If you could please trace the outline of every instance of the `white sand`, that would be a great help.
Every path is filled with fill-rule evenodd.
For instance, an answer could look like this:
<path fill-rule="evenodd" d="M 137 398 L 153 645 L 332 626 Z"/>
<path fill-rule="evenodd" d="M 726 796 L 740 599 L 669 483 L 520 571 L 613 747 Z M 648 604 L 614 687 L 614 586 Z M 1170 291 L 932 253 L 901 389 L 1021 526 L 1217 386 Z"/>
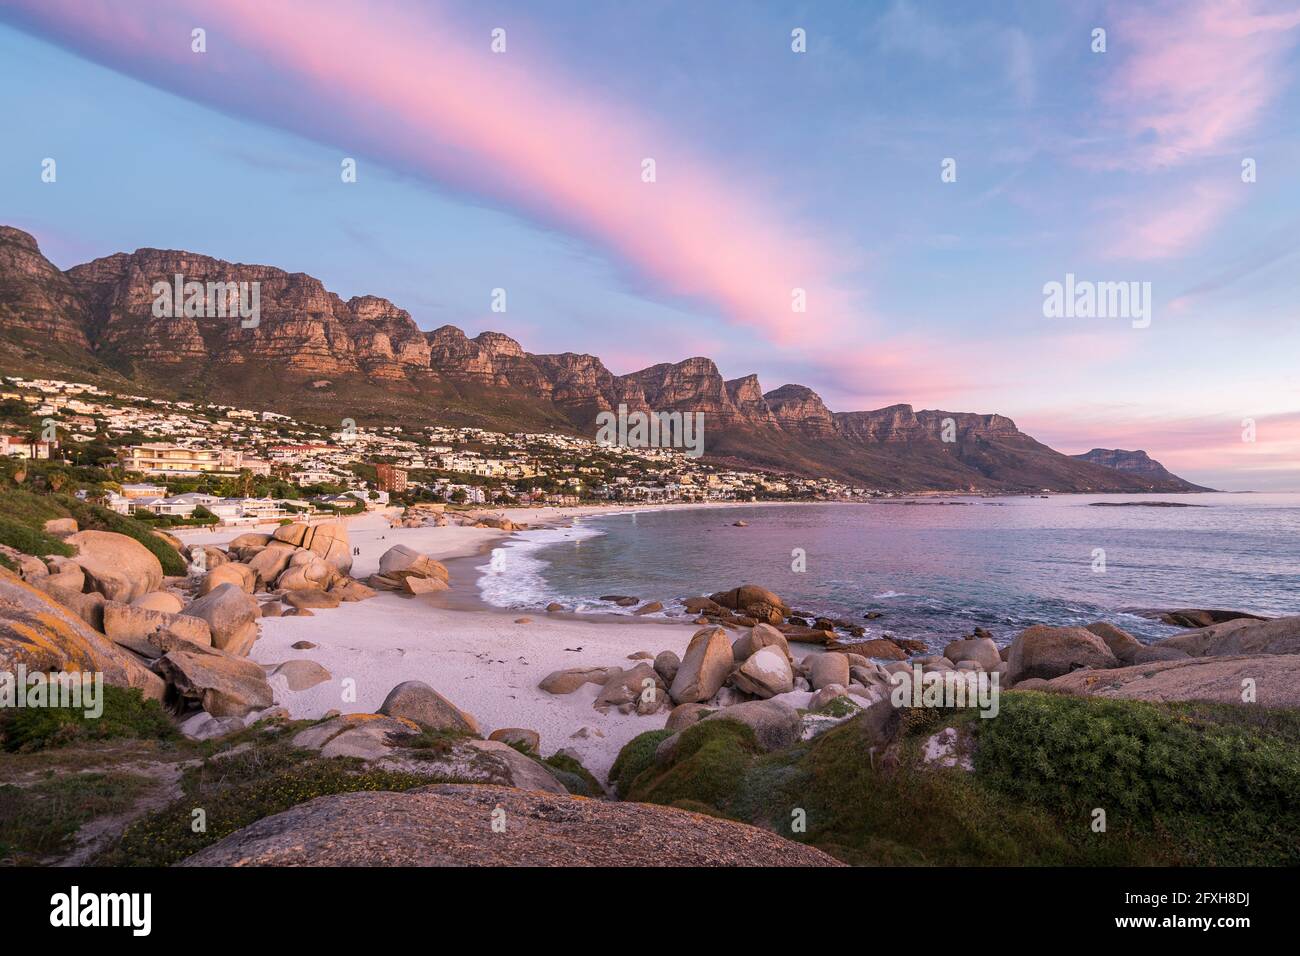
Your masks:
<path fill-rule="evenodd" d="M 682 620 L 618 619 L 583 620 L 536 611 L 451 610 L 434 606 L 430 600 L 382 592 L 374 599 L 315 611 L 313 617 L 265 618 L 250 658 L 264 665 L 295 659 L 315 660 L 330 671 L 332 680 L 305 691 L 291 693 L 281 678 L 272 679 L 277 701 L 296 718 L 316 718 L 331 710 L 374 713 L 393 686 L 405 680 L 422 680 L 476 718 L 484 734 L 503 727 L 527 727 L 540 733 L 544 756 L 566 747 L 580 753 L 583 764 L 602 782 L 621 747 L 640 732 L 663 728 L 667 712 L 644 717 L 598 712 L 592 706 L 600 687 L 590 683 L 571 694 L 555 696 L 536 687 L 549 672 L 572 667 L 633 666 L 627 655 L 642 650 L 655 654 L 668 648 L 681 655 L 697 627 Z M 350 540 L 362 552 L 354 558 L 353 576 L 363 579 L 378 568 L 379 557 L 390 547 L 401 543 L 441 560 L 478 554 L 487 543 L 507 536 L 495 530 L 458 527 L 391 529 L 384 515 L 371 514 L 348 520 Z M 592 508 L 506 510 L 507 517 L 535 526 L 605 509 Z M 185 533 L 186 542 L 222 543 L 249 529 L 227 529 L 217 532 Z M 595 728 L 604 736 L 573 737 L 583 727 Z M 291 644 L 305 639 L 318 647 L 294 651 Z M 355 700 L 345 699 L 346 690 L 355 686 Z M 532 619 L 527 625 L 513 622 L 523 615 Z"/>

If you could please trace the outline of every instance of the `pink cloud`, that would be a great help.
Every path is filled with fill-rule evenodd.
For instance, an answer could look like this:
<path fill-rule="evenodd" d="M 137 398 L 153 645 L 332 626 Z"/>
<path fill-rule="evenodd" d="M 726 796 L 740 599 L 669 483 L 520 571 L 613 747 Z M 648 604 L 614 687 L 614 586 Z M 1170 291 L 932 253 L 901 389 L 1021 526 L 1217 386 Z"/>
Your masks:
<path fill-rule="evenodd" d="M 1113 211 L 1115 230 L 1107 239 L 1103 251 L 1107 257 L 1147 261 L 1173 258 L 1187 254 L 1215 229 L 1222 220 L 1243 198 L 1244 185 L 1232 178 L 1220 177 L 1216 179 L 1204 179 L 1163 191 L 1158 200 L 1142 199 L 1108 204 Z"/>
<path fill-rule="evenodd" d="M 341 155 L 371 158 L 583 237 L 626 267 L 632 279 L 658 296 L 705 303 L 731 322 L 753 328 L 780 345 L 828 343 L 858 309 L 833 277 L 846 263 L 785 219 L 774 196 L 745 185 L 737 172 L 707 163 L 628 103 L 614 102 L 576 84 L 515 41 L 502 56 L 490 52 L 488 33 L 469 35 L 434 8 L 375 7 L 329 0 L 167 0 L 15 0 L 10 12 L 22 24 L 130 75 L 213 106 L 300 133 L 342 149 Z M 190 29 L 197 23 L 208 31 L 208 53 L 200 58 L 189 50 Z M 792 288 L 807 289 L 807 313 L 791 311 Z M 657 182 L 642 182 L 644 158 L 656 160 Z"/>
<path fill-rule="evenodd" d="M 1110 32 L 1111 53 L 1121 61 L 1102 94 L 1105 102 L 1131 136 L 1152 138 L 1149 144 L 1134 147 L 1130 155 L 1108 157 L 1114 168 L 1136 164 L 1155 167 L 1178 164 L 1239 145 L 1288 81 L 1281 62 L 1300 37 L 1300 9 L 1276 10 L 1256 0 L 1202 0 L 1145 9 L 1119 8 L 1116 25 Z"/>

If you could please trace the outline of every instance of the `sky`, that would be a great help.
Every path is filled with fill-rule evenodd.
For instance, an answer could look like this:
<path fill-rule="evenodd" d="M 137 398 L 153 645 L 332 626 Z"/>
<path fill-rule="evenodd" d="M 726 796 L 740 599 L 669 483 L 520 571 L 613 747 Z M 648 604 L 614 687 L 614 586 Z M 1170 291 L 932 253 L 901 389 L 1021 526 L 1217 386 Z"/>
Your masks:
<path fill-rule="evenodd" d="M 505 331 L 531 352 L 593 352 L 617 373 L 703 354 L 729 378 L 756 372 L 767 391 L 790 381 L 813 387 L 835 411 L 895 404 L 1009 415 L 1027 433 L 1068 454 L 1096 447 L 1142 448 L 1184 478 L 1226 490 L 1300 490 L 1300 0 L 950 4 L 903 0 L 792 3 L 557 0 L 449 2 L 374 0 L 0 0 L 0 222 L 30 231 L 59 267 L 142 247 L 174 248 L 313 274 L 341 296 L 380 294 L 409 311 L 420 326 Z M 1146 315 L 1049 315 L 1044 288 L 1068 280 L 1150 288 Z M 56 159 L 56 182 L 41 181 L 44 159 Z M 492 311 L 494 289 L 506 290 L 506 312 Z M 343 182 L 343 160 L 356 160 L 356 182 Z"/>

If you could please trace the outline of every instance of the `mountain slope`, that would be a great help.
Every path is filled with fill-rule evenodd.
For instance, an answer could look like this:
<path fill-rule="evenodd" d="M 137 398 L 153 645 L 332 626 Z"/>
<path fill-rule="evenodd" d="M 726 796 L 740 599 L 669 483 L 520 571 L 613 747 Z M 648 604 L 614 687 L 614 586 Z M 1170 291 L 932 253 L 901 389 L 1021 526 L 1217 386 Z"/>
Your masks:
<path fill-rule="evenodd" d="M 813 389 L 790 383 L 765 393 L 755 375 L 725 381 L 712 359 L 695 357 L 617 376 L 595 356 L 580 353 L 530 354 L 506 334 L 486 331 L 472 338 L 453 325 L 422 332 L 406 311 L 380 296 L 360 296 L 344 301 L 312 276 L 260 265 L 235 264 L 193 253 L 149 248 L 107 256 L 62 272 L 41 255 L 34 238 L 18 230 L 0 226 L 0 370 L 13 374 L 56 374 L 191 399 L 239 403 L 327 422 L 350 418 L 381 424 L 443 422 L 511 431 L 560 430 L 595 436 L 597 413 L 626 406 L 629 411 L 704 412 L 706 453 L 710 458 L 783 471 L 832 477 L 875 488 L 901 490 L 1028 491 L 1177 491 L 1200 490 L 1161 469 L 1116 466 L 1106 461 L 1062 455 L 1019 431 L 1008 417 L 892 406 L 871 411 L 831 412 Z M 153 315 L 154 283 L 178 276 L 201 283 L 259 283 L 260 318 L 252 328 L 235 316 L 214 314 L 218 292 L 203 291 L 194 308 L 164 319 Z"/>

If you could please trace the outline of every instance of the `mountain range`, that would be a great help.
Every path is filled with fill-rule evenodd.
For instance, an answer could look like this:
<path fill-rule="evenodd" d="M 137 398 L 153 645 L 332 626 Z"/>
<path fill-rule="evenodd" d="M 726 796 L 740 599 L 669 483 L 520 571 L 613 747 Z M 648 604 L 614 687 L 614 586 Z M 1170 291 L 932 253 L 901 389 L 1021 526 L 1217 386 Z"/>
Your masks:
<path fill-rule="evenodd" d="M 595 356 L 583 353 L 533 354 L 504 333 L 484 332 L 471 338 L 451 324 L 423 332 L 407 312 L 385 298 L 361 295 L 344 301 L 313 277 L 268 266 L 231 263 L 190 252 L 147 248 L 111 255 L 62 271 L 44 257 L 31 234 L 0 225 L 0 373 L 64 377 L 173 398 L 207 400 L 276 411 L 326 423 L 348 418 L 369 424 L 464 424 L 504 431 L 562 431 L 594 437 L 598 412 L 614 409 L 705 412 L 705 453 L 712 461 L 833 478 L 880 489 L 1003 492 L 1172 492 L 1205 490 L 1171 474 L 1143 452 L 1097 449 L 1076 457 L 1062 454 L 1024 434 L 1004 415 L 914 409 L 905 403 L 868 411 L 832 412 L 812 389 L 792 383 L 764 392 L 755 374 L 726 381 L 711 358 L 695 357 L 616 376 Z M 180 274 L 186 281 L 260 284 L 260 316 L 256 327 L 246 328 L 237 317 L 156 317 L 153 286 Z"/>

